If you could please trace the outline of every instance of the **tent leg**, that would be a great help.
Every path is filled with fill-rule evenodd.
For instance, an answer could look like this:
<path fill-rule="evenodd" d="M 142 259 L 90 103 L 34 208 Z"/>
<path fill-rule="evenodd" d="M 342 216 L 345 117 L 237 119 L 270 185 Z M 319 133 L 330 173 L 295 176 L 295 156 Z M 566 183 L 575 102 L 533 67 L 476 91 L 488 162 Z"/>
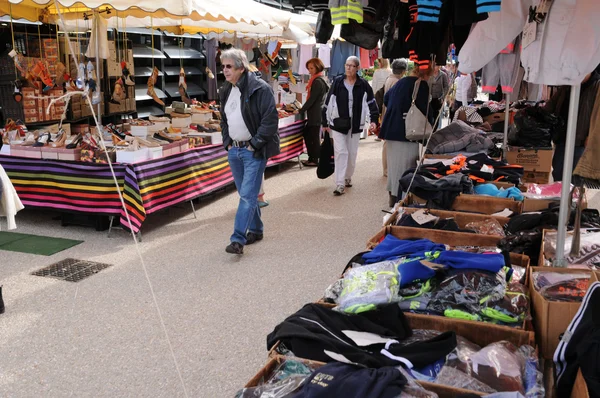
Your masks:
<path fill-rule="evenodd" d="M 503 147 L 503 159 L 506 160 L 507 145 L 508 135 L 508 131 L 510 115 L 510 93 L 506 93 L 505 96 L 505 117 L 504 126 Z"/>
<path fill-rule="evenodd" d="M 564 247 L 566 238 L 567 226 L 569 219 L 571 210 L 569 206 L 569 198 L 573 167 L 573 160 L 578 112 L 581 86 L 575 84 L 571 89 L 568 115 L 565 153 L 563 166 L 562 185 L 559 215 L 557 239 L 556 256 L 554 266 L 565 267 L 566 263 L 564 256 L 565 251 Z"/>

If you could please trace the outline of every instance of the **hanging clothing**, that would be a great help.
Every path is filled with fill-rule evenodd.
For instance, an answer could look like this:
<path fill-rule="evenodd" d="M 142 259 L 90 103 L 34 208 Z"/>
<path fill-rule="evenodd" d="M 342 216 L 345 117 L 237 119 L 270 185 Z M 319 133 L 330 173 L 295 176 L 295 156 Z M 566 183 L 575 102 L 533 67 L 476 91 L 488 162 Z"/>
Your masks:
<path fill-rule="evenodd" d="M 482 84 L 482 92 L 494 93 L 500 82 L 503 94 L 513 93 L 513 89 L 518 78 L 520 66 L 520 37 L 514 40 L 483 68 L 481 80 Z"/>
<path fill-rule="evenodd" d="M 24 208 L 24 207 L 11 181 L 1 165 L 0 166 L 0 216 L 7 217 L 8 231 L 16 228 L 15 216 L 18 212 Z"/>
<path fill-rule="evenodd" d="M 368 5 L 368 0 L 329 0 L 328 5 L 331 13 L 332 23 L 334 25 L 348 24 L 350 20 L 354 20 L 359 23 L 363 23 L 363 8 Z"/>
<path fill-rule="evenodd" d="M 325 68 L 330 68 L 331 64 L 331 48 L 329 44 L 319 44 L 318 51 L 318 57 L 323 63 Z"/>
<path fill-rule="evenodd" d="M 216 53 L 218 46 L 218 42 L 216 38 L 204 41 L 204 48 L 206 52 L 207 66 L 215 75 L 215 79 L 208 79 L 207 85 L 208 87 L 208 99 L 213 100 L 218 99 L 217 86 L 217 82 L 216 75 L 218 72 L 216 64 Z M 252 46 L 249 51 L 252 52 Z"/>
<path fill-rule="evenodd" d="M 378 69 L 374 72 L 372 80 L 372 86 L 374 93 L 377 93 L 385 84 L 388 77 L 392 75 L 392 71 L 389 67 L 385 69 Z"/>
<path fill-rule="evenodd" d="M 544 22 L 536 26 L 537 31 L 536 40 L 522 49 L 521 62 L 525 70 L 525 80 L 532 83 L 552 85 L 568 85 L 579 84 L 585 76 L 594 70 L 600 62 L 600 25 L 596 23 L 600 18 L 600 8 L 593 2 L 584 2 L 573 0 L 554 0 Z M 529 8 L 538 4 L 537 0 L 503 0 L 500 12 L 490 14 L 488 19 L 477 24 L 465 44 L 459 56 L 460 70 L 467 73 L 477 71 L 489 62 L 504 48 L 505 44 L 522 32 L 529 17 Z"/>
<path fill-rule="evenodd" d="M 600 180 L 600 90 L 597 90 L 594 106 L 590 118 L 589 135 L 587 139 L 587 143 L 584 151 L 574 171 L 574 174 L 586 178 L 596 180 Z"/>
<path fill-rule="evenodd" d="M 301 44 L 300 46 L 299 44 L 300 50 L 300 56 L 298 68 L 298 73 L 302 75 L 308 75 L 309 73 L 308 69 L 306 67 L 306 62 L 312 58 L 313 58 L 313 53 L 314 45 L 307 45 Z"/>
<path fill-rule="evenodd" d="M 366 69 L 370 68 L 369 50 L 362 48 L 360 48 L 360 66 L 362 69 Z"/>
<path fill-rule="evenodd" d="M 331 52 L 331 67 L 329 73 L 329 78 L 332 79 L 340 75 L 345 75 L 345 62 L 349 56 L 355 56 L 360 57 L 360 48 L 346 41 L 337 40 L 333 42 L 333 46 Z"/>

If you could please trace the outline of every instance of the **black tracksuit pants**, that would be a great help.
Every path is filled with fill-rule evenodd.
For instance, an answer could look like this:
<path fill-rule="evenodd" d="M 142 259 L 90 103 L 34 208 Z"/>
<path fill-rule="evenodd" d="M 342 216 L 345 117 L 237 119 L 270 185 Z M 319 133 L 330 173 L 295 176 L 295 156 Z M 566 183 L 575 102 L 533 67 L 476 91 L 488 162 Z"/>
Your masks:
<path fill-rule="evenodd" d="M 310 162 L 318 163 L 320 155 L 320 126 L 310 126 L 306 125 L 303 131 L 303 135 L 309 159 Z"/>

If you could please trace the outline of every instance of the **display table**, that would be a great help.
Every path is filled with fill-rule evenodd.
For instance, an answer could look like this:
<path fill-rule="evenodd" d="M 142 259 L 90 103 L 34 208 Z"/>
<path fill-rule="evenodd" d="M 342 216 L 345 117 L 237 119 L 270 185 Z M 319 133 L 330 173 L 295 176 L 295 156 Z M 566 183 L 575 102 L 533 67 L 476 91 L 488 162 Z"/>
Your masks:
<path fill-rule="evenodd" d="M 28 158 L 0 155 L 0 162 L 14 186 L 21 200 L 26 207 L 52 209 L 61 211 L 76 212 L 113 217 L 118 216 L 123 226 L 139 233 L 147 215 L 157 211 L 216 191 L 233 183 L 233 178 L 227 159 L 227 153 L 221 145 L 209 145 L 161 158 L 133 164 L 113 164 L 114 169 L 131 221 L 131 226 L 127 221 L 119 199 L 116 187 L 108 165 L 83 162 L 76 162 Z M 305 151 L 301 133 L 306 121 L 300 121 L 280 128 L 281 154 L 268 160 L 268 167 L 277 165 L 299 156 Z"/>

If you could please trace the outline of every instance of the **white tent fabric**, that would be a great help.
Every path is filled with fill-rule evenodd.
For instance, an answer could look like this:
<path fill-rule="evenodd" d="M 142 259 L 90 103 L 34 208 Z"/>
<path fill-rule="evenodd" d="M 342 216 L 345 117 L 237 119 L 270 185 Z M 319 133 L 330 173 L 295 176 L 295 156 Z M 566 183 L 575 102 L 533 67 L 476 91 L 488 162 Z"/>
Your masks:
<path fill-rule="evenodd" d="M 121 11 L 129 10 L 135 8 L 147 13 L 152 13 L 162 10 L 174 15 L 183 16 L 190 15 L 194 9 L 193 0 L 169 0 L 168 2 L 157 0 L 138 0 L 134 1 L 128 0 L 110 0 L 110 3 L 106 0 L 56 0 L 62 7 L 79 7 L 83 6 L 89 8 L 109 7 Z M 9 3 L 16 5 L 29 7 L 44 8 L 47 6 L 54 8 L 55 0 L 8 0 Z"/>

